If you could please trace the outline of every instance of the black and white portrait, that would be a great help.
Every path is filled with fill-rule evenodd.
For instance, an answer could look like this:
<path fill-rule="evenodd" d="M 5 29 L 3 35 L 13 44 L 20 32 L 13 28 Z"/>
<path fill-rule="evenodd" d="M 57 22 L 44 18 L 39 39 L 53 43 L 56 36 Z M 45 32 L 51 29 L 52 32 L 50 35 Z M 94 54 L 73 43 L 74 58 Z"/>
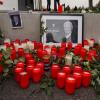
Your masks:
<path fill-rule="evenodd" d="M 22 22 L 19 12 L 11 12 L 10 14 L 9 12 L 10 21 L 11 19 L 12 28 L 21 28 L 22 26 Z"/>
<path fill-rule="evenodd" d="M 64 38 L 65 38 L 67 42 L 72 42 L 74 46 L 75 45 L 78 43 L 82 43 L 82 32 L 83 34 L 82 28 L 82 26 L 83 28 L 82 23 L 83 25 L 82 20 L 83 22 L 81 14 L 80 16 L 72 15 L 74 16 L 69 15 L 71 16 L 67 15 L 44 15 L 41 17 L 41 21 L 44 21 L 44 27 L 47 27 L 47 32 L 43 34 L 42 38 L 42 42 L 46 44 L 52 44 L 50 43 L 54 44 L 58 44 L 61 43 Z"/>

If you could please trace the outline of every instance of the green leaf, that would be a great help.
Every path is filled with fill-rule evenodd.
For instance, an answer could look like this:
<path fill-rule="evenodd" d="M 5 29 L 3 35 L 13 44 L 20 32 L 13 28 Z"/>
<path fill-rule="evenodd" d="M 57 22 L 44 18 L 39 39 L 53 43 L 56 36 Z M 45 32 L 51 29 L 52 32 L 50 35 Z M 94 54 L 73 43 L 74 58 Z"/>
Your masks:
<path fill-rule="evenodd" d="M 13 64 L 13 61 L 9 59 L 10 60 L 6 60 L 5 63 L 6 64 Z"/>
<path fill-rule="evenodd" d="M 20 60 L 18 61 L 25 62 L 25 58 L 24 57 L 20 57 L 19 59 Z"/>
<path fill-rule="evenodd" d="M 40 86 L 41 89 L 45 89 L 47 86 L 47 84 L 46 83 L 42 83 Z"/>
<path fill-rule="evenodd" d="M 46 93 L 49 97 L 50 95 L 51 97 L 52 93 L 49 88 L 48 90 L 47 88 Z"/>
<path fill-rule="evenodd" d="M 4 68 L 4 73 L 8 73 L 9 71 L 9 69 L 7 67 L 5 70 Z"/>

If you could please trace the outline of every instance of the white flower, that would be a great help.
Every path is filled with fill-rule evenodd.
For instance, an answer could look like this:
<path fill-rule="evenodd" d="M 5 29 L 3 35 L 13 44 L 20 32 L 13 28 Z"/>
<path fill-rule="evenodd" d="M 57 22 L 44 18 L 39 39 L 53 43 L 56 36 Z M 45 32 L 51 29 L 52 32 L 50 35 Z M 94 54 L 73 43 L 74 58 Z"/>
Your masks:
<path fill-rule="evenodd" d="M 22 43 L 21 45 L 23 49 L 27 49 L 27 43 Z"/>
<path fill-rule="evenodd" d="M 6 38 L 4 41 L 4 43 L 10 43 L 11 42 L 10 39 Z"/>
<path fill-rule="evenodd" d="M 18 43 L 14 43 L 14 44 L 16 51 L 18 51 L 19 45 Z"/>
<path fill-rule="evenodd" d="M 2 50 L 2 49 L 6 51 L 6 46 L 4 45 L 0 45 L 0 50 Z"/>
<path fill-rule="evenodd" d="M 89 46 L 92 47 L 94 46 L 94 41 L 92 40 L 88 40 Z"/>
<path fill-rule="evenodd" d="M 87 13 L 86 12 L 83 8 L 81 12 L 83 13 Z"/>
<path fill-rule="evenodd" d="M 27 43 L 27 48 L 31 50 L 35 49 L 34 48 L 34 46 L 33 42 L 29 41 Z"/>
<path fill-rule="evenodd" d="M 88 45 L 84 45 L 84 47 L 88 52 L 89 50 L 89 46 Z"/>
<path fill-rule="evenodd" d="M 68 54 L 65 56 L 66 63 L 65 61 L 66 66 L 67 65 L 71 65 L 72 63 L 72 55 Z"/>

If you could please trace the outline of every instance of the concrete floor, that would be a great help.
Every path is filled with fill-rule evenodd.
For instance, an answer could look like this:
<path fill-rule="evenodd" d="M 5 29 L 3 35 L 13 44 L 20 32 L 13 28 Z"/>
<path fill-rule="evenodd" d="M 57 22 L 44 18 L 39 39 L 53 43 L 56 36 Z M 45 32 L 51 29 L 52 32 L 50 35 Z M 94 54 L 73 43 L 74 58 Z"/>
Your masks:
<path fill-rule="evenodd" d="M 52 96 L 47 96 L 43 91 L 38 93 L 34 93 L 31 95 L 29 94 L 33 93 L 31 92 L 38 89 L 39 85 L 34 85 L 32 82 L 29 87 L 30 88 L 23 90 L 25 89 L 21 89 L 15 81 L 10 79 L 10 80 L 5 81 L 0 87 L 0 100 L 98 100 L 94 90 L 91 88 L 83 88 L 76 90 L 75 94 L 73 95 L 67 95 L 64 90 L 57 89 L 55 86 L 52 90 L 53 94 Z"/>

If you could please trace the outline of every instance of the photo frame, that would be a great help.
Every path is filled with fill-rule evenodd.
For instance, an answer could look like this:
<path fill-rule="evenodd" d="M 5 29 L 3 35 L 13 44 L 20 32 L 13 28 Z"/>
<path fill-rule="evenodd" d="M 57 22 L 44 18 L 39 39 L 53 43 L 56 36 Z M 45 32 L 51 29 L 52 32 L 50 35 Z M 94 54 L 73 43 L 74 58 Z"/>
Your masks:
<path fill-rule="evenodd" d="M 15 12 L 10 12 L 9 15 L 12 27 L 13 28 L 22 28 L 22 20 L 19 12 L 17 11 Z"/>
<path fill-rule="evenodd" d="M 42 27 L 47 28 L 47 31 L 41 36 L 41 40 L 44 45 L 51 45 L 60 46 L 62 41 L 72 42 L 73 43 L 73 47 L 77 45 L 78 43 L 82 43 L 83 39 L 83 27 L 84 21 L 83 23 L 84 17 L 82 14 L 42 14 L 41 17 L 41 22 L 43 22 L 44 23 Z"/>

